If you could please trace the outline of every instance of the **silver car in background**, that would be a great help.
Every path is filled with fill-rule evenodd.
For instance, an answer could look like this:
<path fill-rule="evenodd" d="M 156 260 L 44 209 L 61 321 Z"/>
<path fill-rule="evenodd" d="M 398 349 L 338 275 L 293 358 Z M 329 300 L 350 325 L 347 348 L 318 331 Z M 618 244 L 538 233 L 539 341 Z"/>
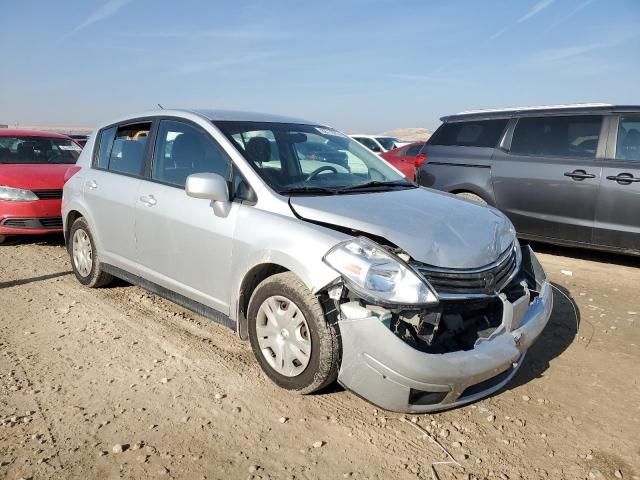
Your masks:
<path fill-rule="evenodd" d="M 394 411 L 415 412 L 435 411 L 473 401 L 502 388 L 517 371 L 527 350 L 545 327 L 552 309 L 552 288 L 531 249 L 519 245 L 511 222 L 497 210 L 416 186 L 391 166 L 347 136 L 318 123 L 270 115 L 217 111 L 162 110 L 125 117 L 96 129 L 78 160 L 79 171 L 65 184 L 63 198 L 64 231 L 76 279 L 90 287 L 104 286 L 115 276 L 130 281 L 236 330 L 240 338 L 249 340 L 261 369 L 280 387 L 299 393 L 311 393 L 335 381 L 380 407 Z"/>

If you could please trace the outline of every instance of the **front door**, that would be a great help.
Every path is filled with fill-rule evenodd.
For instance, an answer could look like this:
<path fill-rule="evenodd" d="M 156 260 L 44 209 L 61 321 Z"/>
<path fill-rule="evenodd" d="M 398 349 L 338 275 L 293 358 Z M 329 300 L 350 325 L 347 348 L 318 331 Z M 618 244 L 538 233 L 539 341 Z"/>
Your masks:
<path fill-rule="evenodd" d="M 592 240 L 596 200 L 602 172 L 601 162 L 596 159 L 602 123 L 602 116 L 553 116 L 520 118 L 515 127 L 508 151 L 497 149 L 492 161 L 492 179 L 497 207 L 509 216 L 520 236 L 531 238 L 542 238 L 589 244 Z"/>
<path fill-rule="evenodd" d="M 184 121 L 166 119 L 160 121 L 155 146 L 150 178 L 142 181 L 137 197 L 136 216 L 137 257 L 143 271 L 142 276 L 155 283 L 229 315 L 229 297 L 230 287 L 228 275 L 231 270 L 232 238 L 239 203 L 233 203 L 229 214 L 224 217 L 216 215 L 209 200 L 188 197 L 184 189 L 186 179 L 190 174 L 208 172 L 217 173 L 228 179 L 230 170 L 230 160 L 219 145 L 205 132 L 197 126 Z"/>
<path fill-rule="evenodd" d="M 640 115 L 619 117 L 617 129 L 613 121 L 614 129 L 609 137 L 609 145 L 615 148 L 608 148 L 608 153 L 603 172 L 603 178 L 596 208 L 594 238 L 594 243 L 599 245 L 640 252 Z"/>

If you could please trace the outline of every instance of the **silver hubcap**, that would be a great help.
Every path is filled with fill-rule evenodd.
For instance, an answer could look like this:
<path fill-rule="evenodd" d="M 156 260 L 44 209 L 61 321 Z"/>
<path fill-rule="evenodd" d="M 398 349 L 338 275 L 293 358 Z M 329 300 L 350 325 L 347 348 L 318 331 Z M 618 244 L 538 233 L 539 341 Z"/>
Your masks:
<path fill-rule="evenodd" d="M 273 296 L 266 299 L 259 308 L 257 316 L 256 327 L 259 347 L 264 357 L 272 368 L 282 375 L 289 377 L 294 377 L 301 374 L 309 363 L 311 352 L 311 339 L 308 325 L 304 316 L 296 304 L 283 296 Z"/>
<path fill-rule="evenodd" d="M 92 250 L 90 241 L 87 233 L 83 229 L 78 229 L 74 234 L 72 244 L 72 249 L 74 265 L 81 276 L 85 277 L 90 274 L 92 267 Z"/>

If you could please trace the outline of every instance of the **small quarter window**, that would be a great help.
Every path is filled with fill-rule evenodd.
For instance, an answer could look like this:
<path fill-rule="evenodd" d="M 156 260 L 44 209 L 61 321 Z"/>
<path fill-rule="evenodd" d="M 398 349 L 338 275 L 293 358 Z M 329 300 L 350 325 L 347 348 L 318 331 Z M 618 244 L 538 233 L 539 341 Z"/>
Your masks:
<path fill-rule="evenodd" d="M 430 145 L 443 146 L 456 146 L 483 147 L 494 148 L 499 141 L 507 124 L 507 119 L 498 119 L 496 120 L 469 121 L 445 123 L 435 132 L 428 142 Z"/>
<path fill-rule="evenodd" d="M 103 169 L 107 169 L 109 163 L 109 159 L 111 150 L 116 132 L 116 127 L 112 127 L 101 131 L 99 138 L 98 145 L 98 151 L 96 157 L 94 161 L 94 166 Z"/>

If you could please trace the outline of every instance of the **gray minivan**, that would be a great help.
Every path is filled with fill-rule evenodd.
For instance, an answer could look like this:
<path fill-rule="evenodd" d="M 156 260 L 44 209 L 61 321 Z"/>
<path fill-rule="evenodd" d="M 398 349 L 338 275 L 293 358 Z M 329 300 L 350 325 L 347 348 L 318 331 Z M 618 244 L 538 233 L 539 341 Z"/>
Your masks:
<path fill-rule="evenodd" d="M 640 106 L 615 106 L 603 104 L 570 105 L 466 112 L 441 118 L 443 122 L 422 150 L 423 162 L 417 172 L 417 180 L 421 185 L 445 191 L 497 207 L 510 218 L 521 238 L 640 255 Z"/>

